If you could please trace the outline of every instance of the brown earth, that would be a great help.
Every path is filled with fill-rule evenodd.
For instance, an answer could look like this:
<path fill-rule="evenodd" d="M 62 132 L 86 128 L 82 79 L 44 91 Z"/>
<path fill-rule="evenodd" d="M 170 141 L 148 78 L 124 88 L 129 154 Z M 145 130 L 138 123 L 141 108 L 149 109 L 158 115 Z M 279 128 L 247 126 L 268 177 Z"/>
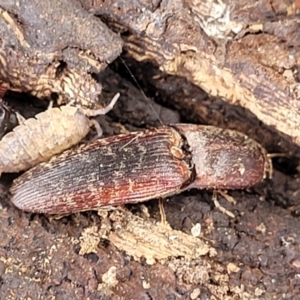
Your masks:
<path fill-rule="evenodd" d="M 109 212 L 85 212 L 62 217 L 57 219 L 21 212 L 11 205 L 7 191 L 11 181 L 17 174 L 1 176 L 1 193 L 0 290 L 0 299 L 223 299 L 300 299 L 300 227 L 299 223 L 300 207 L 300 197 L 299 170 L 300 150 L 289 134 L 284 135 L 272 126 L 268 126 L 250 110 L 224 101 L 219 97 L 211 97 L 187 80 L 188 76 L 177 77 L 160 70 L 154 62 L 138 62 L 132 58 L 133 54 L 129 51 L 121 56 L 141 86 L 140 90 L 120 59 L 116 59 L 112 64 L 97 76 L 97 80 L 104 86 L 100 99 L 107 103 L 116 92 L 120 92 L 121 96 L 113 111 L 106 116 L 98 119 L 104 129 L 105 135 L 109 135 L 177 122 L 207 124 L 241 131 L 261 143 L 269 153 L 284 153 L 286 157 L 275 157 L 273 177 L 248 190 L 228 192 L 238 202 L 235 206 L 219 196 L 220 204 L 236 216 L 232 219 L 213 206 L 211 191 L 191 190 L 164 200 L 164 208 L 170 228 L 159 223 L 161 217 L 157 199 L 141 205 L 132 205 Z M 48 106 L 28 95 L 6 92 L 5 100 L 28 118 Z M 150 102 L 158 113 L 160 122 L 154 112 Z M 148 100 L 143 96 L 142 91 L 146 93 Z M 295 124 L 300 122 L 298 114 Z M 127 33 L 131 39 L 135 36 Z"/>

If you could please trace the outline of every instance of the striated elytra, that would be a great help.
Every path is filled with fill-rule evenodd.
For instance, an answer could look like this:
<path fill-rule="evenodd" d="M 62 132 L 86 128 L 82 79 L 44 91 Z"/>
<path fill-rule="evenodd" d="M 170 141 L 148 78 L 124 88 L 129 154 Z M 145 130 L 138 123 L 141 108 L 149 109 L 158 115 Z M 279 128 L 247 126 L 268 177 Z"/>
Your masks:
<path fill-rule="evenodd" d="M 14 181 L 11 190 L 13 204 L 24 211 L 52 214 L 71 213 L 82 211 L 114 206 L 122 204 L 142 202 L 153 198 L 166 197 L 190 188 L 207 189 L 243 189 L 254 185 L 263 180 L 270 169 L 270 163 L 265 150 L 262 146 L 242 133 L 230 130 L 217 128 L 212 126 L 204 126 L 184 124 L 178 124 L 138 132 L 104 138 L 79 147 L 75 150 L 67 151 L 45 163 L 40 164 L 26 172 Z"/>

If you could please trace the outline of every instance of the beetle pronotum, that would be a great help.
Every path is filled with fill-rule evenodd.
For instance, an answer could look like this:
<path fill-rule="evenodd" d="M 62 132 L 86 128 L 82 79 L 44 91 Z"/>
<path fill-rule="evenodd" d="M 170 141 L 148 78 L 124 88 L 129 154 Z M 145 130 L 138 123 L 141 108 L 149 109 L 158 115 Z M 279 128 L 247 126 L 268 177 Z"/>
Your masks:
<path fill-rule="evenodd" d="M 40 164 L 26 172 L 15 180 L 11 188 L 12 202 L 19 208 L 26 211 L 51 214 L 70 213 L 114 206 L 121 204 L 141 202 L 149 199 L 169 196 L 190 188 L 207 189 L 240 189 L 249 187 L 263 180 L 270 169 L 270 161 L 264 148 L 259 144 L 245 135 L 235 131 L 209 126 L 183 124 L 172 125 L 140 132 L 114 136 L 98 140 L 81 146 L 75 150 L 67 151 L 45 163 Z"/>

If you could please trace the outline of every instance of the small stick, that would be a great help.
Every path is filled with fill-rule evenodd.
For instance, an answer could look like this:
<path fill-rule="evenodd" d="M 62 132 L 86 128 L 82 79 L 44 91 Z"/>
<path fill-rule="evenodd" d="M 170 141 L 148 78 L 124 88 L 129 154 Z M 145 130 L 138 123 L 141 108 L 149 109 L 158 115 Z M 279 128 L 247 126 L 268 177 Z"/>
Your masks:
<path fill-rule="evenodd" d="M 229 195 L 228 195 L 227 191 L 223 190 L 217 190 L 217 193 L 224 197 L 226 200 L 234 205 L 236 205 L 236 200 L 232 197 Z"/>
<path fill-rule="evenodd" d="M 235 218 L 235 215 L 231 212 L 229 211 L 220 204 L 217 198 L 217 194 L 221 191 L 218 191 L 214 190 L 213 193 L 212 199 L 216 208 L 218 209 L 223 213 L 227 215 L 232 218 Z"/>
<path fill-rule="evenodd" d="M 167 218 L 166 217 L 165 210 L 163 205 L 163 201 L 162 198 L 159 198 L 158 201 L 158 205 L 161 218 L 161 224 L 163 224 L 163 226 L 168 226 Z"/>

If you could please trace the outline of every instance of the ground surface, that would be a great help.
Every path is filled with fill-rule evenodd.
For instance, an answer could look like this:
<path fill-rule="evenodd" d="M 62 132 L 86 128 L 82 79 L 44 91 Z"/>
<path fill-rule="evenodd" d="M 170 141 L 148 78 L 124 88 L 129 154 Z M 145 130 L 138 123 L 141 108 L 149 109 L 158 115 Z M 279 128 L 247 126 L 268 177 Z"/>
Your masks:
<path fill-rule="evenodd" d="M 230 106 L 218 99 L 209 99 L 205 93 L 182 78 L 162 75 L 154 66 L 141 64 L 125 59 L 130 68 L 149 97 L 160 104 L 153 104 L 163 123 L 189 122 L 214 125 L 240 130 L 262 143 L 269 152 L 287 152 L 290 157 L 274 159 L 274 173 L 272 179 L 268 179 L 252 189 L 241 191 L 233 191 L 229 193 L 238 202 L 235 206 L 219 196 L 220 204 L 236 215 L 233 219 L 222 213 L 212 204 L 210 191 L 189 191 L 164 200 L 164 206 L 168 222 L 173 229 L 185 233 L 183 245 L 191 236 L 191 247 L 204 247 L 196 258 L 190 253 L 181 255 L 171 249 L 169 258 L 140 258 L 137 253 L 146 242 L 140 235 L 129 250 L 116 238 L 122 227 L 126 235 L 133 223 L 159 237 L 160 228 L 158 223 L 160 216 L 156 199 L 145 204 L 146 208 L 142 205 L 131 205 L 122 210 L 108 213 L 86 212 L 55 219 L 21 212 L 11 205 L 5 191 L 13 176 L 3 176 L 1 180 L 2 188 L 1 198 L 0 285 L 0 299 L 300 299 L 300 250 L 299 201 L 300 197 L 299 170 L 299 149 L 290 144 L 269 128 L 264 127 L 253 115 L 239 107 Z M 122 95 L 114 110 L 100 121 L 107 136 L 128 130 L 141 130 L 146 127 L 160 125 L 148 102 L 144 99 L 140 90 L 134 87 L 124 65 L 118 60 L 98 78 L 105 87 L 101 97 L 107 101 L 118 91 Z M 23 100 L 21 106 L 27 113 L 36 112 L 36 103 L 25 106 Z M 200 237 L 192 237 L 191 230 L 197 224 L 201 225 Z M 170 230 L 170 235 L 178 233 Z M 158 252 L 166 251 L 162 247 Z M 14 97 L 7 95 L 7 100 Z"/>

